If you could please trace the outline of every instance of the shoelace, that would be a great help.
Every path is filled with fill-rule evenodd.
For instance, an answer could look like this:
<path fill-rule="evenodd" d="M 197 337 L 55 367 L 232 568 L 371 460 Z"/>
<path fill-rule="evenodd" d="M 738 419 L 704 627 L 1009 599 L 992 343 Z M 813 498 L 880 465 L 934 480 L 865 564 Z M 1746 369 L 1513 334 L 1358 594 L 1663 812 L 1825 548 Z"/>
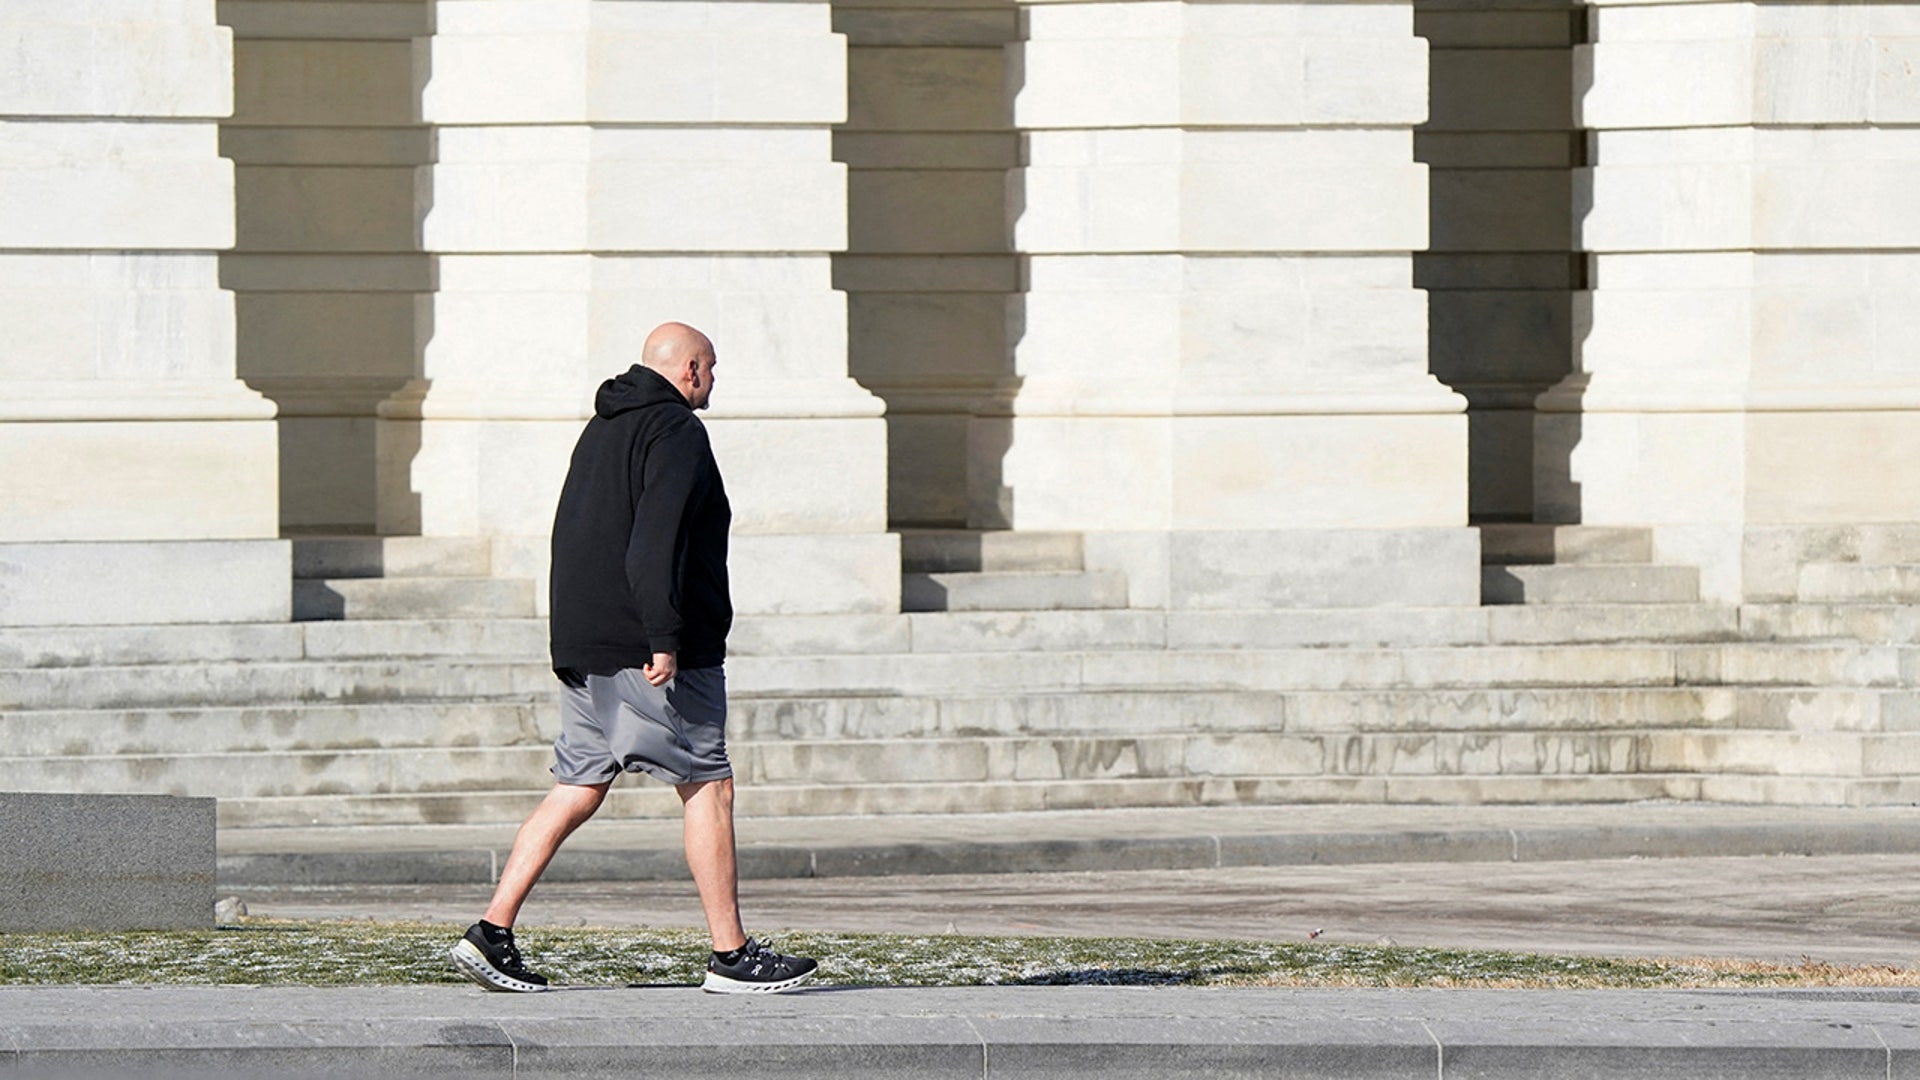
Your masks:
<path fill-rule="evenodd" d="M 783 970 L 792 967 L 791 959 L 781 955 L 773 948 L 771 941 L 760 941 L 749 939 L 748 951 L 742 960 L 753 960 L 754 970 L 757 974 L 763 966 L 777 970 Z"/>
<path fill-rule="evenodd" d="M 501 946 L 506 969 L 511 972 L 520 972 L 525 970 L 521 956 L 514 941 L 510 938 Z"/>

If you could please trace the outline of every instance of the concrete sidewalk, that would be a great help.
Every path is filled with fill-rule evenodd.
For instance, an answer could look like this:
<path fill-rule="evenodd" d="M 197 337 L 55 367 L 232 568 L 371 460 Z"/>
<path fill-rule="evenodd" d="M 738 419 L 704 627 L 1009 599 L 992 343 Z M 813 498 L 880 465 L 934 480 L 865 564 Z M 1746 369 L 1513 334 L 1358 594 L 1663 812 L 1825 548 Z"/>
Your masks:
<path fill-rule="evenodd" d="M 1069 871 L 1171 870 L 1372 863 L 1503 862 L 1726 856 L 1920 854 L 1920 807 L 1828 808 L 1662 803 L 1480 806 L 1338 805 L 1104 810 L 964 815 L 744 818 L 739 823 L 742 875 L 748 879 Z M 511 844 L 514 825 L 245 829 L 221 830 L 219 875 L 222 888 L 297 885 L 491 883 Z M 543 879 L 550 882 L 677 880 L 686 876 L 678 820 L 597 820 L 576 833 Z"/>
<path fill-rule="evenodd" d="M 533 996 L 495 996 L 470 988 L 0 988 L 0 1077 L 417 1076 L 700 1076 L 709 1078 L 1006 1077 L 1357 1077 L 1402 1080 L 1587 1077 L 1755 1080 L 1873 1080 L 1920 1075 L 1920 996 L 1910 991 L 1794 992 L 1627 992 L 1227 990 L 1188 988 L 996 987 L 955 989 L 837 988 L 754 999 L 712 997 L 688 987 L 584 988 Z"/>

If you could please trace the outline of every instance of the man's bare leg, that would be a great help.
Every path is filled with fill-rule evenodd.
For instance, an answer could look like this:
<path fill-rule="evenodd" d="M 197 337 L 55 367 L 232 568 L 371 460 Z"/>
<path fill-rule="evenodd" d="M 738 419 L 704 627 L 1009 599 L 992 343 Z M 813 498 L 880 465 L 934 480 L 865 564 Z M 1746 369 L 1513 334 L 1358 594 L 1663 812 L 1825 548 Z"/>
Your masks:
<path fill-rule="evenodd" d="M 523 902 L 561 845 L 570 834 L 594 814 L 606 795 L 611 783 L 576 785 L 557 783 L 520 828 L 484 919 L 499 927 L 513 927 Z"/>
<path fill-rule="evenodd" d="M 733 782 L 730 778 L 714 781 L 676 785 L 684 806 L 684 842 L 689 867 L 700 896 L 715 952 L 729 953 L 742 947 L 746 941 L 738 910 L 737 885 L 737 865 L 733 819 Z"/>

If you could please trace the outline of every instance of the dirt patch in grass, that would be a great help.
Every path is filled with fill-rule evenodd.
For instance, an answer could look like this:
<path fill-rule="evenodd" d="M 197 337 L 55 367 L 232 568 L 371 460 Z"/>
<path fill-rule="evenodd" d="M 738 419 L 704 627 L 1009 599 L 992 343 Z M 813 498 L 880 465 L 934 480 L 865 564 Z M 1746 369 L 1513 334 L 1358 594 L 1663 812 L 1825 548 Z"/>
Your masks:
<path fill-rule="evenodd" d="M 1920 987 L 1920 969 L 1769 964 L 1718 960 L 1649 960 L 1316 943 L 794 933 L 777 938 L 780 950 L 820 958 L 820 983 L 849 985 L 1181 985 L 1214 986 L 1570 988 Z M 0 954 L 0 984 L 202 983 L 215 984 L 379 985 L 461 982 L 445 958 L 458 933 L 443 924 L 372 922 L 290 922 L 250 919 L 238 926 L 191 932 L 6 935 Z M 530 966 L 563 984 L 696 983 L 707 955 L 704 935 L 687 931 L 590 928 L 526 928 L 519 939 Z"/>

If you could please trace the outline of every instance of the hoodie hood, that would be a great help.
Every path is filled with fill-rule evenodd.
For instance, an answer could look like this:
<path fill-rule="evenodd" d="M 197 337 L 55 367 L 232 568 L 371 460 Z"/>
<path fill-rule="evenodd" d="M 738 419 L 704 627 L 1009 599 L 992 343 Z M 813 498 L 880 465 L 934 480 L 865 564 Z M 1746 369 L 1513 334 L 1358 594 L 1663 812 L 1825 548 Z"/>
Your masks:
<path fill-rule="evenodd" d="M 690 403 L 664 376 L 636 363 L 627 372 L 605 381 L 597 391 L 594 411 L 602 418 L 610 418 L 622 413 L 658 405 L 675 404 L 685 409 L 691 409 Z"/>

